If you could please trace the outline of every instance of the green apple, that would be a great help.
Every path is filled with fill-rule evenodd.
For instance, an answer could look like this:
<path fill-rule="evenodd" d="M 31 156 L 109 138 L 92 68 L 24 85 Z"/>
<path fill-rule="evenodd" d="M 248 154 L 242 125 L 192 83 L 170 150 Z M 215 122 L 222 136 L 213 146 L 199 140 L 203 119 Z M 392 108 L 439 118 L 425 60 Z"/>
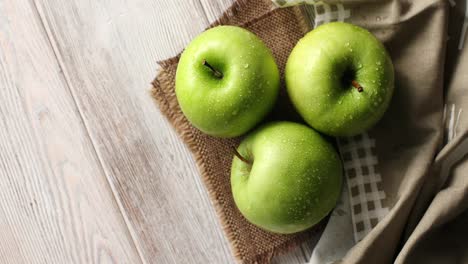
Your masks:
<path fill-rule="evenodd" d="M 351 24 L 339 22 L 333 22 L 318 27 L 303 37 L 297 44 L 292 51 L 286 65 L 285 75 L 287 90 L 292 102 L 299 113 L 310 126 L 323 133 L 334 136 L 349 136 L 361 133 L 374 125 L 383 115 L 390 103 L 394 87 L 394 72 L 392 62 L 383 44 L 368 31 L 362 28 Z"/>
<path fill-rule="evenodd" d="M 176 71 L 176 95 L 180 106 L 184 114 L 192 124 L 206 134 L 221 137 L 233 137 L 241 135 L 251 129 L 264 118 L 274 105 L 278 94 L 280 78 L 277 66 L 271 52 L 257 36 L 243 28 L 231 26 L 219 26 L 208 30 L 198 36 L 190 43 L 182 54 Z"/>
<path fill-rule="evenodd" d="M 285 234 L 298 232 L 306 229 L 316 224 L 328 214 L 335 205 L 340 194 L 342 182 L 342 166 L 338 155 L 333 146 L 322 137 L 319 133 L 304 125 L 291 122 L 274 122 L 265 125 L 252 132 L 244 139 L 236 150 L 231 169 L 231 184 L 234 200 L 238 208 L 247 220 L 264 229 L 272 232 Z"/>

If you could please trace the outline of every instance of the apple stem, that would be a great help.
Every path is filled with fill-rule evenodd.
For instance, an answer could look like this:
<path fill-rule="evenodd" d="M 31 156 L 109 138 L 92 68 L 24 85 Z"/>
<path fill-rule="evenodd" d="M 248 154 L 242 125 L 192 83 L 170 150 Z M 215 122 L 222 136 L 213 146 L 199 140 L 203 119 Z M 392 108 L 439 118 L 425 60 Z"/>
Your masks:
<path fill-rule="evenodd" d="M 252 164 L 252 162 L 243 157 L 237 150 L 235 147 L 231 147 L 233 148 L 234 155 L 242 161 L 242 162 L 246 163 L 251 166 Z"/>
<path fill-rule="evenodd" d="M 214 76 L 221 79 L 223 76 L 223 74 L 222 73 L 215 69 L 204 59 L 202 63 L 203 65 L 207 67 L 213 72 Z"/>
<path fill-rule="evenodd" d="M 351 81 L 352 86 L 356 88 L 358 91 L 358 92 L 362 92 L 363 91 L 363 87 L 357 82 L 358 81 L 352 80 L 352 83 Z"/>

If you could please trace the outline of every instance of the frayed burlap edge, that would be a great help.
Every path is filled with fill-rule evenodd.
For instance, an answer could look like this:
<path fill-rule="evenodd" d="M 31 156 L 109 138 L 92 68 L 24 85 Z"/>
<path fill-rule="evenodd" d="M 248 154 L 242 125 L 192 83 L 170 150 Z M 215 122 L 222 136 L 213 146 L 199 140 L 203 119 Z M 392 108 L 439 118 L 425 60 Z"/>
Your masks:
<path fill-rule="evenodd" d="M 177 56 L 158 62 L 161 68 L 152 84 L 151 95 L 155 100 L 160 110 L 170 122 L 186 145 L 187 145 L 193 154 L 198 168 L 200 172 L 205 185 L 212 186 L 211 180 L 208 172 L 205 166 L 206 161 L 194 139 L 194 136 L 191 131 L 191 124 L 185 119 L 183 115 L 172 110 L 171 103 L 178 103 L 175 94 L 167 94 L 159 87 L 172 85 L 172 80 L 168 79 L 167 68 L 179 62 L 180 53 Z M 316 227 L 327 223 L 327 218 L 322 221 L 310 232 L 301 233 L 270 250 L 258 254 L 252 259 L 243 259 L 236 240 L 232 231 L 229 227 L 228 220 L 224 214 L 221 206 L 216 199 L 216 195 L 212 189 L 207 188 L 210 197 L 219 218 L 222 227 L 229 241 L 234 257 L 244 263 L 269 263 L 273 257 L 287 252 L 295 248 L 303 243 L 314 234 L 320 232 L 324 229 Z M 211 24 L 209 28 L 225 24 L 229 24 L 229 18 L 235 16 L 249 0 L 238 0 L 229 8 L 224 12 L 220 19 Z M 303 14 L 299 7 L 288 7 L 295 10 L 296 17 L 301 29 L 305 34 L 311 29 Z M 238 26 L 246 26 L 254 23 L 262 19 L 276 10 L 272 10 L 246 23 Z"/>

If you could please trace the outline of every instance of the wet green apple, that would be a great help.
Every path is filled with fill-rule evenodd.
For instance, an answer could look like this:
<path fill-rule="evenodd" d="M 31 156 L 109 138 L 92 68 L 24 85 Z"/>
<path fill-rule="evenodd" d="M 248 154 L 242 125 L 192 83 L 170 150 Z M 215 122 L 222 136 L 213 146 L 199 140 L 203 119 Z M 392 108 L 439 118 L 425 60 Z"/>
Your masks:
<path fill-rule="evenodd" d="M 231 26 L 219 26 L 208 30 L 198 36 L 190 43 L 182 54 L 176 71 L 176 95 L 180 106 L 184 114 L 191 123 L 203 132 L 213 136 L 224 137 L 233 137 L 241 135 L 251 129 L 264 118 L 274 105 L 279 91 L 279 72 L 271 52 L 257 36 L 243 28 Z"/>
<path fill-rule="evenodd" d="M 342 165 L 338 155 L 333 146 L 318 133 L 306 125 L 290 122 L 273 122 L 259 128 L 246 136 L 237 149 L 232 163 L 231 174 L 231 185 L 235 203 L 240 211 L 248 221 L 268 231 L 285 234 L 299 232 L 311 227 L 317 223 L 329 213 L 335 205 L 340 194 L 342 182 Z"/>
<path fill-rule="evenodd" d="M 363 132 L 377 123 L 387 109 L 392 97 L 394 86 L 394 72 L 391 59 L 382 43 L 368 31 L 362 28 L 351 24 L 339 22 L 333 22 L 318 27 L 303 37 L 294 48 L 288 59 L 285 74 L 287 89 L 289 95 L 295 107 L 307 123 L 320 132 L 334 136 L 350 136 Z"/>

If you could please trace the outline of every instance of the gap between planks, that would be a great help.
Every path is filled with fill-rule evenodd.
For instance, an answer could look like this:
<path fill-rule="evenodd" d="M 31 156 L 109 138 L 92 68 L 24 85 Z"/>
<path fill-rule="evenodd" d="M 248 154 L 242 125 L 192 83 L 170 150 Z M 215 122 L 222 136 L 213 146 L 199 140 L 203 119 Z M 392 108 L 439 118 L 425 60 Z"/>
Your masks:
<path fill-rule="evenodd" d="M 151 241 L 155 242 L 154 237 L 157 233 L 151 233 L 143 234 L 145 233 L 140 231 L 151 230 L 149 231 L 154 231 L 154 227 L 150 225 L 155 223 L 154 221 L 146 222 L 143 218 L 143 226 L 140 219 L 131 218 L 131 212 L 126 210 L 132 210 L 132 208 L 135 208 L 134 201 L 135 203 L 134 197 L 131 197 L 131 194 L 127 193 L 128 189 L 122 188 L 125 187 L 135 188 L 142 187 L 146 187 L 137 182 L 135 186 L 133 185 L 134 183 L 130 182 L 131 179 L 127 178 L 121 178 L 124 176 L 136 176 L 135 171 L 123 171 L 131 174 L 127 175 L 123 174 L 119 171 L 114 171 L 112 166 L 115 165 L 118 169 L 121 168 L 118 164 L 114 164 L 115 161 L 112 155 L 109 161 L 109 154 L 106 149 L 101 150 L 102 142 L 102 138 L 101 138 L 90 130 L 87 124 L 87 131 L 91 138 L 100 161 L 106 173 L 106 177 L 108 182 L 111 186 L 112 191 L 121 211 L 133 240 L 143 262 L 147 259 L 146 258 L 150 259 L 158 252 L 152 250 Z M 79 94 L 78 95 L 76 88 L 77 88 L 74 84 L 77 79 L 73 79 L 67 69 L 68 66 L 73 67 L 73 64 L 69 66 L 69 63 L 73 63 L 76 58 L 76 53 L 70 53 L 71 58 L 62 57 L 63 53 L 62 53 L 61 49 L 67 49 L 67 42 L 71 39 L 65 39 L 70 36 L 73 40 L 73 34 L 69 35 L 67 31 L 53 31 L 58 29 L 53 26 L 61 25 L 63 23 L 58 24 L 54 20 L 58 19 L 60 22 L 70 22 L 63 18 L 54 16 L 57 11 L 59 7 L 52 4 L 53 8 L 49 5 L 51 1 L 46 3 L 42 4 L 35 2 L 38 13 L 39 12 L 40 16 L 43 21 L 45 28 L 54 48 L 54 51 L 66 77 L 69 87 L 72 91 L 72 94 L 85 123 L 86 124 L 89 122 L 90 125 L 96 125 L 95 121 L 88 111 L 86 104 L 78 100 L 83 97 Z M 141 150 L 143 155 L 149 154 L 153 155 L 158 153 L 154 149 L 150 151 L 147 149 L 152 147 L 148 146 L 146 150 L 148 152 L 144 152 L 145 148 Z M 229 251 L 227 255 L 224 250 L 223 246 L 219 246 L 220 251 L 216 254 L 212 255 L 220 255 L 221 252 L 226 256 L 230 256 Z M 65 4 L 61 7 L 70 8 L 75 7 L 73 2 Z M 110 138 L 112 146 L 118 147 L 118 142 L 115 141 L 115 138 Z M 85 75 L 85 77 L 78 72 L 77 74 L 73 75 L 73 77 L 78 76 L 78 81 L 80 81 L 79 77 L 80 78 L 87 78 Z M 79 12 L 81 10 L 76 10 L 79 11 L 75 14 L 79 20 L 80 15 L 86 17 L 86 15 Z M 208 212 L 212 218 L 209 222 L 212 222 L 216 219 L 212 215 L 209 209 Z M 197 205 L 206 205 L 210 202 L 205 203 L 205 200 L 201 201 Z M 146 127 L 142 127 L 146 124 L 138 124 L 143 128 L 144 132 L 148 133 Z M 181 257 L 175 255 L 173 256 L 162 256 L 164 257 L 168 257 L 174 261 L 174 257 Z M 80 46 L 77 50 L 79 55 L 83 55 L 79 53 L 83 51 Z M 148 246 L 148 241 L 143 241 L 145 240 L 141 238 L 148 238 L 149 235 L 150 241 Z M 101 48 L 103 47 L 98 45 L 97 46 L 93 46 L 90 48 Z M 154 201 L 153 197 L 149 196 L 149 202 Z M 83 22 L 82 24 L 85 26 L 89 26 L 89 23 Z M 124 110 L 134 111 L 136 109 L 128 108 Z M 114 117 L 113 121 L 111 118 L 110 122 L 118 122 Z M 142 218 L 149 216 L 143 212 Z M 84 7 L 88 7 L 92 4 L 83 4 Z M 109 20 L 107 25 L 103 25 L 106 27 L 113 21 Z M 104 116 L 97 116 L 97 119 L 102 119 Z M 198 184 L 200 180 L 197 176 L 197 181 L 194 183 Z M 183 221 L 187 222 L 192 219 L 187 218 Z M 135 229 L 139 230 L 138 234 L 134 233 Z M 127 155 L 130 153 L 124 151 L 122 153 Z M 218 240 L 217 244 L 221 244 L 221 240 Z M 97 26 L 102 25 L 100 20 Z M 74 39 L 79 43 L 84 44 L 79 42 L 81 40 Z M 65 45 L 64 47 L 64 43 L 60 43 L 60 41 L 65 41 Z M 105 98 L 97 98 L 99 101 Z M 138 76 L 126 76 L 129 77 L 140 77 Z M 223 242 L 226 237 L 222 236 Z M 133 169 L 132 167 L 122 169 Z M 123 185 L 118 185 L 122 183 L 119 181 L 123 181 Z M 96 26 L 91 22 L 90 22 L 92 26 Z M 183 160 L 188 160 L 185 156 Z M 137 210 L 137 213 L 142 213 L 142 212 Z M 155 186 L 151 186 L 151 182 L 150 181 L 150 188 Z M 202 195 L 206 196 L 205 191 Z M 96 83 L 92 83 L 91 85 L 96 85 Z M 221 239 L 218 237 L 213 237 L 213 238 Z M 97 129 L 101 126 L 97 125 Z M 117 158 L 121 158 L 120 156 L 116 156 Z M 200 188 L 196 188 L 198 192 Z M 128 208 L 128 204 L 130 204 L 130 208 Z M 173 248 L 173 244 L 169 243 Z M 197 256 L 201 255 L 197 252 Z M 119 93 L 124 93 L 124 90 Z M 70 25 L 63 25 L 65 27 Z M 105 167 L 110 165 L 112 167 Z M 111 5 L 107 7 L 113 7 Z M 60 11 L 66 11 L 66 9 Z M 72 75 L 75 72 L 71 72 Z M 124 145 L 123 147 L 129 147 Z M 153 169 L 152 172 L 156 172 Z M 50 14 L 47 12 L 52 12 Z M 156 32 L 158 29 L 156 27 Z M 122 89 L 124 87 L 119 87 Z M 84 91 L 86 94 L 86 89 Z M 81 108 L 80 106 L 84 104 Z M 152 109 L 154 106 L 152 104 Z M 142 175 L 149 176 L 145 174 Z M 122 57 L 117 58 L 121 59 Z M 180 145 L 180 141 L 178 144 Z M 149 215 L 151 216 L 151 212 Z M 126 166 L 127 164 L 123 165 Z M 161 2 L 164 3 L 164 1 Z M 83 71 L 86 72 L 86 70 Z M 83 74 L 83 72 L 80 73 Z M 130 197 L 127 196 L 130 195 Z M 132 216 L 135 217 L 135 215 Z"/>
<path fill-rule="evenodd" d="M 54 36 L 51 31 L 44 14 L 37 4 L 37 0 L 30 0 L 38 16 L 42 26 L 47 35 L 48 40 L 63 76 L 64 76 L 65 83 L 75 105 L 78 110 L 79 117 L 86 131 L 86 135 L 90 141 L 92 146 L 92 150 L 98 159 L 100 171 L 104 174 L 107 180 L 106 181 L 108 185 L 112 191 L 114 201 L 115 201 L 119 208 L 120 215 L 121 215 L 127 227 L 127 231 L 132 239 L 134 249 L 137 251 L 140 258 L 141 263 L 147 264 L 140 247 L 137 241 L 138 240 L 121 202 L 118 198 L 118 193 L 113 184 L 111 184 L 111 180 L 108 174 L 103 165 L 103 161 L 96 148 L 96 143 L 90 135 L 90 131 L 88 126 L 84 119 L 81 108 L 76 100 L 76 94 L 74 93 L 74 89 L 71 89 L 72 85 L 66 68 L 63 60 L 57 46 L 57 43 Z"/>

